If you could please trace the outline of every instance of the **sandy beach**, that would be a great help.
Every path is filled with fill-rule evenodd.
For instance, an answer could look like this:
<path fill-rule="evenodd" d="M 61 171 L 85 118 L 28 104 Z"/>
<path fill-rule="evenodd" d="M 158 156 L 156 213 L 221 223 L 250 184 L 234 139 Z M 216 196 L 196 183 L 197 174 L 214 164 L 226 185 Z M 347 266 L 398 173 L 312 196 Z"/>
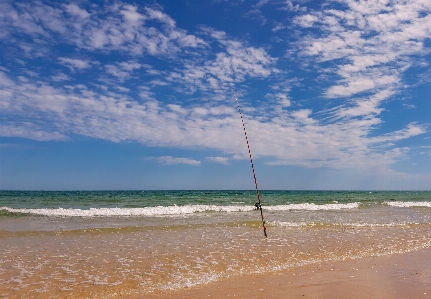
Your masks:
<path fill-rule="evenodd" d="M 143 296 L 132 296 L 127 298 L 132 299 L 144 298 L 153 299 L 164 298 L 168 299 L 185 298 L 240 298 L 257 299 L 270 298 L 275 299 L 279 298 L 344 299 L 368 298 L 381 299 L 390 299 L 431 298 L 431 249 L 427 248 L 419 251 L 393 255 L 341 261 L 320 263 L 269 274 L 255 275 L 237 277 L 186 289 L 166 292 L 156 292 L 152 294 Z"/>
<path fill-rule="evenodd" d="M 34 195 L 14 194 L 5 196 L 0 224 L 0 299 L 116 298 L 238 298 L 431 298 L 431 219 L 429 202 L 419 200 L 429 194 L 381 192 L 376 194 L 365 192 L 339 192 L 319 193 L 301 192 L 296 195 L 303 202 L 282 204 L 293 194 L 280 192 L 267 196 L 274 204 L 266 206 L 268 222 L 268 239 L 263 236 L 261 224 L 255 211 L 248 211 L 240 193 L 155 193 L 143 198 L 139 192 L 125 200 L 122 191 L 114 195 L 114 203 L 106 202 L 113 197 L 106 192 L 81 194 L 59 194 L 48 192 Z M 131 208 L 143 200 L 154 202 L 153 206 Z M 391 198 L 416 198 L 416 201 L 390 201 Z M 322 198 L 330 198 L 331 202 L 318 205 Z M 192 204 L 198 199 L 206 204 Z M 173 203 L 185 201 L 181 207 Z M 64 207 L 54 208 L 60 202 Z M 73 198 L 74 208 L 69 207 Z"/>

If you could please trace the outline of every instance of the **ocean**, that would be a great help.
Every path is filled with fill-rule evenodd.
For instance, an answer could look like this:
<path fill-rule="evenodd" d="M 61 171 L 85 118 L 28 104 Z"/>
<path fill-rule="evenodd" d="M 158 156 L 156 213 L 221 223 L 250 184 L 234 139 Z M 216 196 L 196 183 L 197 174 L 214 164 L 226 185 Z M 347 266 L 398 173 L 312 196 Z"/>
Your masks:
<path fill-rule="evenodd" d="M 255 191 L 0 191 L 0 298 L 121 298 L 126 295 L 162 292 L 201 285 L 238 276 L 260 273 L 269 273 L 321 262 L 397 254 L 431 247 L 431 191 L 261 191 L 261 202 L 266 222 L 268 237 L 264 237 L 260 212 L 253 209 L 257 199 Z"/>

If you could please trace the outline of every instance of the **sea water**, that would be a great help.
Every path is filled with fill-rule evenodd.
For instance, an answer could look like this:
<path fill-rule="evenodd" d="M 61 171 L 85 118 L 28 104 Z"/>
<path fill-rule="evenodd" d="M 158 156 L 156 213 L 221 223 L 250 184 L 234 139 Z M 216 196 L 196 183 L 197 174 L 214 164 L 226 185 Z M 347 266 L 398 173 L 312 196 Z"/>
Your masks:
<path fill-rule="evenodd" d="M 50 191 L 0 191 L 0 298 L 119 298 L 128 294 L 144 294 L 184 288 L 242 275 L 272 272 L 314 263 L 395 254 L 431 247 L 431 192 L 397 191 L 261 191 L 261 201 L 267 227 L 268 238 L 264 237 L 260 212 L 253 209 L 257 199 L 255 191 Z"/>

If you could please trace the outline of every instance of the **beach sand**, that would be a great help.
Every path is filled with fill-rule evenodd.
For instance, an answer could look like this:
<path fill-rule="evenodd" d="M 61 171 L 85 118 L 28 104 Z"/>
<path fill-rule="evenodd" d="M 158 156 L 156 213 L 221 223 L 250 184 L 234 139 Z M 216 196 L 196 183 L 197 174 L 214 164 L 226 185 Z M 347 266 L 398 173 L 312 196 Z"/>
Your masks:
<path fill-rule="evenodd" d="M 124 228 L 118 229 L 94 229 L 55 231 L 0 232 L 0 298 L 37 298 L 41 299 L 60 298 L 127 298 L 131 299 L 221 298 L 348 298 L 352 299 L 361 298 L 431 298 L 431 231 L 428 224 L 418 225 L 329 227 L 321 226 L 286 228 L 272 227 L 271 238 L 265 239 L 252 227 L 234 226 L 171 227 L 167 229 Z"/>
<path fill-rule="evenodd" d="M 138 299 L 142 298 L 155 299 L 164 298 L 168 299 L 185 298 L 220 298 L 275 299 L 279 298 L 344 299 L 368 298 L 381 299 L 394 299 L 431 298 L 431 248 L 426 248 L 418 251 L 392 255 L 340 261 L 319 263 L 268 274 L 233 277 L 204 285 L 172 291 L 156 292 L 151 294 L 131 296 L 127 299 Z"/>
<path fill-rule="evenodd" d="M 10 214 L 6 211 L 0 221 L 0 299 L 103 298 L 155 299 L 168 298 L 349 298 L 431 298 L 431 215 L 428 207 L 399 208 L 383 204 L 372 203 L 362 207 L 337 210 L 313 210 L 314 206 L 301 206 L 300 210 L 270 212 L 269 237 L 263 238 L 259 220 L 249 220 L 256 215 L 248 213 L 226 213 L 210 212 L 164 217 L 101 217 L 69 217 Z M 59 212 L 76 210 L 54 209 Z"/>

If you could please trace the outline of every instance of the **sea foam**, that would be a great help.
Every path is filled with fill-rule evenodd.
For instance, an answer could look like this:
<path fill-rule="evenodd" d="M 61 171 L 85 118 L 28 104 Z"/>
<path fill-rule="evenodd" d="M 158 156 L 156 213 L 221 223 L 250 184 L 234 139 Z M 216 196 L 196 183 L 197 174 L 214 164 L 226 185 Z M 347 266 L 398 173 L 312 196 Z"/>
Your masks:
<path fill-rule="evenodd" d="M 319 205 L 312 203 L 292 204 L 282 205 L 278 205 L 265 207 L 266 210 L 276 211 L 297 210 L 309 210 L 313 211 L 320 210 L 333 210 L 350 209 L 354 209 L 359 207 L 360 203 L 354 202 L 356 203 L 338 204 L 340 203 L 328 204 L 323 204 Z"/>
<path fill-rule="evenodd" d="M 128 216 L 152 216 L 175 215 L 182 215 L 206 212 L 245 212 L 254 210 L 254 206 L 248 205 L 229 205 L 225 206 L 219 205 L 187 205 L 181 206 L 174 205 L 170 206 L 163 206 L 136 208 L 94 208 L 86 209 L 64 208 L 57 208 L 29 209 L 23 208 L 21 209 L 5 207 L 0 208 L 0 210 L 5 210 L 11 213 L 38 215 L 47 216 L 74 217 Z M 330 210 L 353 209 L 358 207 L 360 203 L 336 204 L 326 204 L 320 205 L 304 203 L 302 204 L 293 204 L 269 206 L 263 206 L 263 210 L 276 211 L 301 210 Z"/>
<path fill-rule="evenodd" d="M 431 207 L 431 202 L 405 202 L 395 201 L 393 202 L 384 202 L 384 204 L 395 207 Z"/>
<path fill-rule="evenodd" d="M 249 206 L 228 206 L 206 205 L 188 205 L 180 206 L 175 205 L 171 206 L 162 206 L 138 208 L 101 208 L 79 209 L 67 208 L 45 209 L 19 209 L 4 207 L 0 208 L 0 210 L 5 210 L 11 213 L 16 213 L 37 215 L 52 216 L 81 217 L 113 216 L 147 216 L 170 215 L 181 215 L 202 212 L 236 212 L 251 211 L 255 207 Z"/>

